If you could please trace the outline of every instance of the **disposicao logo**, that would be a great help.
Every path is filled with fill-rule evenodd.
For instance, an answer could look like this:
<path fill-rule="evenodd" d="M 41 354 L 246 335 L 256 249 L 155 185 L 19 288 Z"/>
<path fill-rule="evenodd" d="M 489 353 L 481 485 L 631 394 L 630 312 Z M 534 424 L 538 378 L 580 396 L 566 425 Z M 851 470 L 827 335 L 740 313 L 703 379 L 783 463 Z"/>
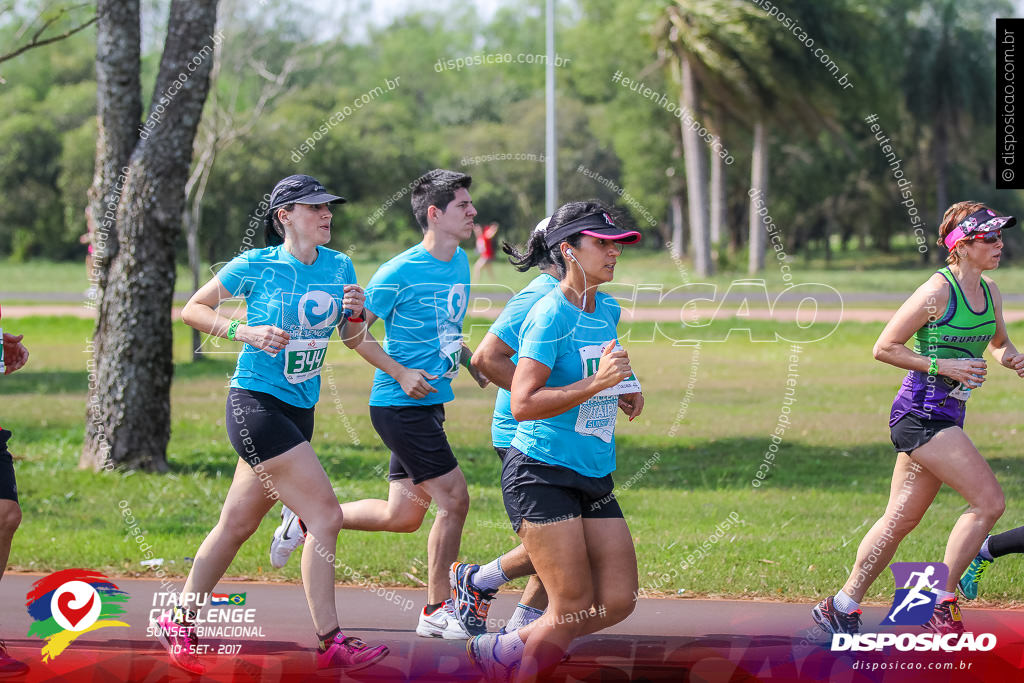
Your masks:
<path fill-rule="evenodd" d="M 881 625 L 923 626 L 930 620 L 934 611 L 937 595 L 932 591 L 946 584 L 948 577 L 948 567 L 943 563 L 919 563 L 908 562 L 890 564 L 897 587 L 891 607 Z M 831 651 L 881 651 L 888 647 L 894 647 L 899 651 L 935 652 L 986 651 L 992 650 L 996 644 L 996 636 L 990 633 L 975 634 L 971 632 L 938 634 L 930 633 L 876 633 L 851 634 L 841 633 L 832 634 Z M 956 621 L 960 619 L 958 606 L 954 602 L 950 608 Z"/>
<path fill-rule="evenodd" d="M 34 620 L 27 634 L 47 640 L 41 651 L 44 662 L 59 656 L 79 635 L 110 626 L 129 627 L 127 623 L 109 618 L 124 613 L 124 604 L 130 596 L 98 572 L 84 569 L 72 568 L 56 572 L 36 581 L 27 596 L 26 605 L 28 613 Z"/>
<path fill-rule="evenodd" d="M 896 589 L 892 606 L 882 623 L 886 625 L 923 625 L 929 621 L 933 613 L 937 596 L 933 591 L 941 586 L 945 586 L 948 578 L 948 567 L 943 563 L 925 563 L 903 562 L 889 565 L 895 580 Z"/>

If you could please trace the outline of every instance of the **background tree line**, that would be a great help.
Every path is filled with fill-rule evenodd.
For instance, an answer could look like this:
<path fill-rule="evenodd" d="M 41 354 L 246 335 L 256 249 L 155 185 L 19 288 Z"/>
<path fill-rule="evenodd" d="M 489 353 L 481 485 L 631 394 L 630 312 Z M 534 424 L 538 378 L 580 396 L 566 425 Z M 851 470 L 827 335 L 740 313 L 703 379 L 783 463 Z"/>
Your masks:
<path fill-rule="evenodd" d="M 569 61 L 558 68 L 560 197 L 600 197 L 630 212 L 640 226 L 652 229 L 638 205 L 657 221 L 650 249 L 669 241 L 696 260 L 699 273 L 723 265 L 757 269 L 765 246 L 759 220 L 751 222 L 749 188 L 761 185 L 790 255 L 854 245 L 859 249 L 915 248 L 908 208 L 864 116 L 874 113 L 899 155 L 931 244 L 940 212 L 949 202 L 965 198 L 991 202 L 1005 212 L 1021 210 L 1021 196 L 994 189 L 994 17 L 1013 14 L 1008 2 L 937 0 L 825 0 L 771 3 L 748 0 L 559 0 L 558 54 Z M 543 65 L 516 62 L 445 69 L 444 60 L 483 54 L 542 54 L 544 2 L 507 3 L 486 22 L 465 2 L 408 13 L 356 40 L 341 26 L 325 40 L 311 10 L 289 2 L 260 4 L 224 1 L 217 25 L 224 33 L 195 146 L 178 259 L 186 262 L 188 227 L 194 227 L 196 256 L 206 262 L 224 261 L 239 250 L 262 195 L 284 174 L 310 172 L 350 200 L 336 211 L 334 247 L 354 245 L 382 257 L 417 238 L 404 196 L 375 220 L 372 215 L 422 171 L 440 164 L 476 175 L 474 197 L 483 221 L 500 221 L 505 237 L 522 238 L 544 211 L 542 162 L 509 160 L 462 165 L 463 159 L 496 154 L 543 154 Z M 16 259 L 81 257 L 86 192 L 93 180 L 96 135 L 96 29 L 93 25 L 51 46 L 30 50 L 0 66 L 0 200 L 7 210 L 0 227 L 0 253 Z M 667 108 L 612 81 L 616 71 L 690 110 L 736 160 L 727 166 Z M 1 16 L 0 45 L 23 44 L 28 22 L 55 10 L 55 2 L 14 4 Z M 333 114 L 396 77 L 400 82 L 330 128 L 296 164 L 291 154 Z M 779 18 L 780 12 L 797 23 L 850 78 L 846 89 Z M 142 92 L 151 93 L 163 45 L 158 38 L 142 36 Z M 158 37 L 170 3 L 149 2 Z M 70 26 L 82 18 L 68 15 L 54 24 Z M 608 180 L 606 185 L 578 171 L 581 167 Z M 615 192 L 611 183 L 629 193 L 633 206 Z"/>
<path fill-rule="evenodd" d="M 297 3 L 247 4 L 237 0 L 106 0 L 76 5 L 43 1 L 0 5 L 0 192 L 8 212 L 0 227 L 0 249 L 15 259 L 80 256 L 85 206 L 104 221 L 105 242 L 97 242 L 97 321 L 92 343 L 98 381 L 90 386 L 82 466 L 166 469 L 172 375 L 170 312 L 177 262 L 189 261 L 198 285 L 200 262 L 224 261 L 249 244 L 259 246 L 260 202 L 278 178 L 298 171 L 315 175 L 350 199 L 336 213 L 333 245 L 381 258 L 418 239 L 407 206 L 407 183 L 434 165 L 462 169 L 480 178 L 473 191 L 482 221 L 503 222 L 506 238 L 522 240 L 543 211 L 543 131 L 542 0 L 504 5 L 485 21 L 466 3 L 408 13 L 355 38 L 341 25 L 328 35 L 313 9 Z M 1013 213 L 1020 194 L 994 191 L 993 18 L 1011 7 L 991 0 L 895 0 L 882 7 L 860 0 L 770 3 L 766 0 L 562 0 L 558 33 L 559 186 L 562 198 L 599 197 L 628 211 L 650 234 L 649 249 L 669 242 L 678 257 L 689 247 L 697 276 L 745 261 L 751 273 L 763 269 L 768 236 L 751 198 L 755 190 L 782 231 L 789 255 L 848 247 L 891 251 L 900 241 L 915 252 L 909 210 L 866 116 L 876 115 L 913 189 L 929 240 L 949 197 L 980 199 Z M 369 5 L 346 5 L 354 22 Z M 44 35 L 64 39 L 43 46 Z"/>

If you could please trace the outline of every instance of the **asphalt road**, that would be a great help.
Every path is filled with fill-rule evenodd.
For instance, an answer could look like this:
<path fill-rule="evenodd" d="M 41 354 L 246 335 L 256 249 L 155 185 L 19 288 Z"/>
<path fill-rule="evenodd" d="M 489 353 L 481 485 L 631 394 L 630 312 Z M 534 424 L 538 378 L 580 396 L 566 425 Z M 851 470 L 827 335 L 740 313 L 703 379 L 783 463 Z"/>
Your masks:
<path fill-rule="evenodd" d="M 641 599 L 633 616 L 607 631 L 577 640 L 552 680 L 562 681 L 902 681 L 1020 681 L 1024 667 L 1024 610 L 964 609 L 964 619 L 969 631 L 995 634 L 998 643 L 993 651 L 972 653 L 833 652 L 808 615 L 811 605 L 731 600 Z M 32 621 L 25 610 L 25 596 L 40 575 L 12 574 L 0 581 L 0 633 L 13 655 L 31 666 L 29 674 L 14 681 L 185 681 L 196 678 L 169 666 L 162 647 L 146 633 L 150 611 L 159 608 L 163 589 L 156 580 L 112 579 L 129 597 L 123 619 L 130 627 L 108 627 L 84 634 L 59 656 L 44 664 L 40 660 L 41 639 L 26 636 Z M 200 641 L 210 648 L 203 656 L 208 668 L 204 681 L 293 681 L 330 679 L 315 672 L 312 650 L 315 644 L 311 622 L 300 585 L 225 581 L 218 585 L 217 592 L 246 594 L 245 606 L 206 608 L 209 627 L 223 630 Z M 378 665 L 334 680 L 379 681 L 478 681 L 482 679 L 467 658 L 463 642 L 418 638 L 413 631 L 425 594 L 424 590 L 339 587 L 336 594 L 345 632 L 388 645 L 392 653 Z M 490 611 L 492 631 L 512 613 L 518 593 L 500 593 Z M 866 607 L 864 617 L 865 631 L 876 631 L 887 610 L 882 607 Z M 860 672 L 871 666 L 942 667 L 938 670 Z M 921 633 L 919 626 L 880 630 Z M 246 637 L 233 637 L 232 628 L 246 629 Z"/>

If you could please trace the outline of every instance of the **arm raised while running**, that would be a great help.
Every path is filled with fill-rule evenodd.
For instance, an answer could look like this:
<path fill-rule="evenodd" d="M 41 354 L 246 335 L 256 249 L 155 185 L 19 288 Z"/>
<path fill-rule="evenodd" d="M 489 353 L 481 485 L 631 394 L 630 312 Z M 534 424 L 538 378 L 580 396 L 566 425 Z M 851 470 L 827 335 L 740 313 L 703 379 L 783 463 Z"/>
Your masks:
<path fill-rule="evenodd" d="M 915 352 L 906 346 L 906 342 L 922 327 L 940 318 L 948 305 L 949 297 L 949 285 L 941 274 L 936 273 L 906 300 L 886 326 L 874 346 L 873 353 L 875 359 L 903 369 L 927 373 L 930 366 L 930 357 Z M 980 386 L 986 375 L 986 364 L 984 360 L 974 359 L 938 359 L 938 373 L 971 386 Z"/>
<path fill-rule="evenodd" d="M 192 295 L 182 310 L 182 320 L 188 325 L 204 333 L 223 338 L 227 338 L 233 318 L 222 315 L 215 310 L 221 302 L 234 296 L 221 282 L 219 278 L 215 276 Z M 281 329 L 271 325 L 251 326 L 239 324 L 235 333 L 235 339 L 254 347 L 274 354 L 283 349 L 290 339 L 289 334 Z"/>
<path fill-rule="evenodd" d="M 566 386 L 558 387 L 545 386 L 551 372 L 548 366 L 531 358 L 520 358 L 515 370 L 511 386 L 511 411 L 517 422 L 550 418 L 563 413 L 585 402 L 599 392 L 629 378 L 632 374 L 627 353 L 624 349 L 616 351 L 614 339 L 601 354 L 597 373 Z"/>
<path fill-rule="evenodd" d="M 437 391 L 427 380 L 437 377 L 421 369 L 407 368 L 396 361 L 384 351 L 369 329 L 378 318 L 368 309 L 363 310 L 364 323 L 347 323 L 345 344 L 354 350 L 366 361 L 395 379 L 400 385 L 403 391 L 412 398 L 418 399 Z"/>
<path fill-rule="evenodd" d="M 985 278 L 987 284 L 992 297 L 996 322 L 996 331 L 987 348 L 998 363 L 1018 373 L 1018 377 L 1024 377 L 1024 354 L 1019 353 L 1008 337 L 1003 314 L 1001 294 L 997 286 L 992 280 Z"/>

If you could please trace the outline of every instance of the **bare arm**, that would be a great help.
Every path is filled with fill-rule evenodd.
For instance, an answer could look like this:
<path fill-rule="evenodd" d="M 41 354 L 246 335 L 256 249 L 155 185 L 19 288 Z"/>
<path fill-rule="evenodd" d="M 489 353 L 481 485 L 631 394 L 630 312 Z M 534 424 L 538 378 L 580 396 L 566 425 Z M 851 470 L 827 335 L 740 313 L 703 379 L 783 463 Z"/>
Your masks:
<path fill-rule="evenodd" d="M 941 317 L 948 304 L 949 288 L 943 275 L 935 274 L 906 300 L 886 326 L 874 346 L 873 353 L 875 359 L 904 369 L 928 373 L 931 357 L 917 353 L 906 346 L 906 342 L 921 328 Z M 984 360 L 960 359 L 938 359 L 938 374 L 978 387 L 985 378 L 985 364 Z"/>
<path fill-rule="evenodd" d="M 986 278 L 993 301 L 996 324 L 996 331 L 987 348 L 998 363 L 1017 372 L 1019 376 L 1024 377 L 1024 354 L 1020 354 L 1009 339 L 1002 313 L 1002 306 L 1001 293 L 994 282 Z"/>
<path fill-rule="evenodd" d="M 599 392 L 615 385 L 633 375 L 625 349 L 618 351 L 614 350 L 614 340 L 602 353 L 597 373 L 566 386 L 558 387 L 545 386 L 551 371 L 545 364 L 530 358 L 520 358 L 514 374 L 511 389 L 511 410 L 514 418 L 519 421 L 546 419 L 563 413 L 581 404 Z"/>
<path fill-rule="evenodd" d="M 461 347 L 460 360 L 460 364 L 468 370 L 470 374 L 477 383 L 479 387 L 484 388 L 490 383 L 490 379 L 478 369 L 472 365 L 471 360 L 474 354 L 471 349 L 464 341 Z"/>
<path fill-rule="evenodd" d="M 182 310 L 182 320 L 188 325 L 204 333 L 223 338 L 227 338 L 233 319 L 220 314 L 216 309 L 222 301 L 233 296 L 215 276 L 192 295 Z M 251 327 L 245 324 L 241 324 L 236 327 L 235 339 L 274 354 L 283 349 L 290 339 L 289 334 L 283 330 L 274 326 L 267 325 Z"/>
<path fill-rule="evenodd" d="M 353 349 L 365 360 L 373 366 L 395 379 L 400 385 L 403 391 L 412 398 L 418 399 L 437 391 L 427 380 L 436 379 L 436 375 L 432 375 L 421 369 L 407 368 L 396 361 L 384 351 L 369 329 L 378 318 L 368 309 L 363 310 L 364 323 L 346 323 L 346 334 L 352 333 L 350 337 L 345 338 L 346 345 Z"/>
<path fill-rule="evenodd" d="M 503 389 L 510 390 L 516 366 L 511 359 L 515 354 L 515 350 L 504 342 L 495 334 L 488 332 L 475 351 L 472 356 L 471 365 L 488 378 L 495 384 Z"/>

